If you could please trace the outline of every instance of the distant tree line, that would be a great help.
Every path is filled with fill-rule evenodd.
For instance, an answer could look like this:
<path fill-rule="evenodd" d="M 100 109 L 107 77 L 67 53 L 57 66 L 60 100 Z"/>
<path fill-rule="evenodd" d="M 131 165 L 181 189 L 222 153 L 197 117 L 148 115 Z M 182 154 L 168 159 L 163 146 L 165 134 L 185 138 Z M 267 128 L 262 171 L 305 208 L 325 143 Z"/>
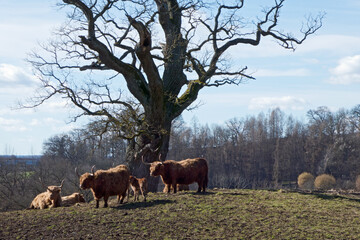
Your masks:
<path fill-rule="evenodd" d="M 168 159 L 180 159 L 198 156 L 203 156 L 209 161 L 210 169 L 210 187 L 244 187 L 248 188 L 269 187 L 280 187 L 286 184 L 295 182 L 299 174 L 305 171 L 311 173 L 316 176 L 325 173 L 333 175 L 339 183 L 339 187 L 352 187 L 360 170 L 360 104 L 349 111 L 342 109 L 333 113 L 326 107 L 321 107 L 307 112 L 307 123 L 302 122 L 291 116 L 287 116 L 277 108 L 265 114 L 261 113 L 257 116 L 251 116 L 240 119 L 236 118 L 227 121 L 224 126 L 214 125 L 210 127 L 194 121 L 190 128 L 181 122 L 173 129 Z"/>
<path fill-rule="evenodd" d="M 342 109 L 336 112 L 332 112 L 326 107 L 321 107 L 307 112 L 307 123 L 298 120 L 291 116 L 286 116 L 279 108 L 254 116 L 230 119 L 223 125 L 213 125 L 203 124 L 194 118 L 190 124 L 185 123 L 181 117 L 174 120 L 171 134 L 169 152 L 166 159 L 182 160 L 186 158 L 205 157 L 209 164 L 209 187 L 242 188 L 279 188 L 295 182 L 300 173 L 307 171 L 315 176 L 326 173 L 336 177 L 338 187 L 345 188 L 354 188 L 355 180 L 360 171 L 360 105 L 348 110 Z M 126 149 L 135 142 L 121 139 L 116 132 L 108 132 L 99 134 L 95 124 L 89 124 L 85 128 L 68 133 L 54 136 L 48 139 L 43 145 L 43 155 L 36 166 L 6 164 L 0 161 L 0 208 L 4 210 L 25 208 L 36 194 L 43 191 L 43 184 L 48 185 L 60 184 L 61 180 L 65 179 L 63 190 L 64 195 L 77 191 L 81 192 L 78 186 L 78 179 L 74 170 L 77 166 L 79 173 L 90 172 L 91 166 L 96 165 L 96 169 L 105 169 L 118 164 L 126 164 Z M 90 193 L 84 192 L 86 200 L 92 199 Z"/>

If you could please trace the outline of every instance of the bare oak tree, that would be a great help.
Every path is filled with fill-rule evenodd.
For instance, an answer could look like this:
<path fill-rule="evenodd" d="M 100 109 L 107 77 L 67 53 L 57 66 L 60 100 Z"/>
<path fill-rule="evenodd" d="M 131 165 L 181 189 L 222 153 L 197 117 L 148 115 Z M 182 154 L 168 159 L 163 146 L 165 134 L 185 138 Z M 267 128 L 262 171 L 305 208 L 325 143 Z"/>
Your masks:
<path fill-rule="evenodd" d="M 116 131 L 120 136 L 129 140 L 127 155 L 130 166 L 136 175 L 145 175 L 146 171 L 141 165 L 140 155 L 145 155 L 146 161 L 154 161 L 161 152 L 161 158 L 165 158 L 168 150 L 171 125 L 173 120 L 194 103 L 201 89 L 205 87 L 217 87 L 228 84 L 238 84 L 245 78 L 254 78 L 246 73 L 247 67 L 230 66 L 224 55 L 239 44 L 258 46 L 265 36 L 274 39 L 284 48 L 292 50 L 322 26 L 323 13 L 314 18 L 309 17 L 300 32 L 299 38 L 278 29 L 280 13 L 285 0 L 275 0 L 272 6 L 264 10 L 261 16 L 252 21 L 243 18 L 245 0 L 220 0 L 216 1 L 184 0 L 63 0 L 61 6 L 72 10 L 68 16 L 68 21 L 56 34 L 56 39 L 43 47 L 47 51 L 40 53 L 34 52 L 29 59 L 43 84 L 43 88 L 36 97 L 34 106 L 38 106 L 48 99 L 56 95 L 63 96 L 82 111 L 77 117 L 84 115 L 95 116 L 99 126 L 103 126 L 99 132 Z M 148 146 L 155 151 L 142 152 L 144 146 Z"/>

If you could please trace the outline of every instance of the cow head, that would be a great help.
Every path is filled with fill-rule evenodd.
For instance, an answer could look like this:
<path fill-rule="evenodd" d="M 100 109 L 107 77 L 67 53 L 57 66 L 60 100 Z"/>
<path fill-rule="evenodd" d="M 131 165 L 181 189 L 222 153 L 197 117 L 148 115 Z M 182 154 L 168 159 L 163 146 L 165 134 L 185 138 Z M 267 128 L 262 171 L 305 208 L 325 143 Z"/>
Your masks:
<path fill-rule="evenodd" d="M 78 193 L 76 193 L 75 198 L 76 196 L 76 201 L 79 202 L 85 202 L 85 200 L 82 194 Z"/>
<path fill-rule="evenodd" d="M 84 173 L 84 174 L 80 176 L 77 171 L 77 169 L 75 169 L 76 172 L 79 177 L 80 187 L 82 189 L 86 189 L 91 188 L 92 185 L 95 178 L 94 174 L 94 170 L 95 164 L 91 169 L 91 173 Z"/>
<path fill-rule="evenodd" d="M 162 162 L 161 161 L 157 161 L 150 163 L 148 163 L 144 161 L 144 157 L 142 155 L 142 161 L 145 165 L 149 165 L 150 167 L 150 176 L 158 176 L 162 174 L 163 172 L 164 167 Z M 161 160 L 161 153 L 159 156 L 159 160 Z"/>
<path fill-rule="evenodd" d="M 133 186 L 136 181 L 136 178 L 135 177 L 131 175 L 129 178 L 130 185 L 131 183 Z"/>
<path fill-rule="evenodd" d="M 153 176 L 158 176 L 162 174 L 163 170 L 164 167 L 162 162 L 157 161 L 152 163 L 151 162 L 150 169 L 150 175 Z"/>
<path fill-rule="evenodd" d="M 52 200 L 53 200 L 57 199 L 61 191 L 63 184 L 64 180 L 63 179 L 60 186 L 48 186 L 47 188 L 47 192 L 51 195 L 48 197 Z"/>

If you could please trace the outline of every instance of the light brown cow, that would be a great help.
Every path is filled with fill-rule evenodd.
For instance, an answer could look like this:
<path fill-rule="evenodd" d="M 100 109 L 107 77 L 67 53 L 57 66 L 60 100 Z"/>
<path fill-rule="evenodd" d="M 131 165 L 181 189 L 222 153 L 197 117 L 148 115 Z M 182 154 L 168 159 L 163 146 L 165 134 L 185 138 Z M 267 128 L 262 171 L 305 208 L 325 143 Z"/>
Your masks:
<path fill-rule="evenodd" d="M 62 200 L 61 206 L 65 206 L 66 207 L 74 205 L 77 203 L 84 203 L 85 201 L 85 200 L 82 194 L 75 192 L 77 193 L 70 194 L 72 195 L 65 196 L 61 198 Z"/>
<path fill-rule="evenodd" d="M 141 193 L 144 199 L 144 201 L 146 201 L 147 191 L 147 182 L 146 178 L 137 178 L 133 176 L 130 176 L 130 187 L 134 193 L 134 201 L 140 200 L 139 199 L 139 193 L 141 190 Z"/>
<path fill-rule="evenodd" d="M 47 208 L 60 207 L 62 202 L 61 195 L 60 193 L 63 185 L 64 180 L 63 179 L 60 185 L 61 186 L 49 186 L 47 187 L 47 191 L 39 194 L 35 197 L 31 203 L 29 208 L 34 209 L 43 209 Z"/>
<path fill-rule="evenodd" d="M 150 166 L 150 176 L 161 176 L 163 182 L 168 188 L 168 193 L 170 193 L 170 186 L 172 186 L 175 194 L 177 190 L 176 185 L 179 184 L 183 184 L 188 185 L 197 181 L 198 185 L 198 192 L 205 191 L 207 186 L 208 180 L 208 168 L 207 161 L 203 158 L 196 158 L 194 159 L 188 159 L 180 161 L 168 160 L 163 162 L 157 161 L 149 164 Z"/>
<path fill-rule="evenodd" d="M 99 202 L 102 197 L 104 198 L 104 207 L 107 207 L 108 205 L 107 201 L 110 196 L 118 195 L 118 202 L 123 203 L 123 201 L 126 196 L 127 190 L 129 186 L 129 179 L 130 173 L 128 168 L 124 165 L 119 165 L 113 168 L 106 170 L 97 170 L 95 173 L 94 170 L 95 164 L 91 169 L 91 173 L 85 173 L 81 176 L 78 174 L 80 182 L 80 187 L 83 189 L 91 189 L 93 195 L 96 202 L 96 208 L 100 207 L 99 206 Z M 77 172 L 75 168 L 76 174 Z"/>

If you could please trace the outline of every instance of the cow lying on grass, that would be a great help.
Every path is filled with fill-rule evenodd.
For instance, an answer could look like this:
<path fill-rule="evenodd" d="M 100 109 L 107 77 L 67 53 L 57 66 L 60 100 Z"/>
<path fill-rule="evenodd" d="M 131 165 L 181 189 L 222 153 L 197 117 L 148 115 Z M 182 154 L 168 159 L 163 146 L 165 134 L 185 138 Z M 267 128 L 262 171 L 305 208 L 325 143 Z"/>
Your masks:
<path fill-rule="evenodd" d="M 161 176 L 163 183 L 167 185 L 168 193 L 170 193 L 171 185 L 175 194 L 177 190 L 177 184 L 183 184 L 188 185 L 197 181 L 198 185 L 198 192 L 205 192 L 208 182 L 208 168 L 207 161 L 203 158 L 196 158 L 194 159 L 188 159 L 180 161 L 168 160 L 162 162 L 158 161 L 151 163 L 143 163 L 150 165 L 150 176 Z"/>
<path fill-rule="evenodd" d="M 135 201 L 139 200 L 139 193 L 140 191 L 144 199 L 144 201 L 146 201 L 147 189 L 147 182 L 146 178 L 137 178 L 133 176 L 130 176 L 130 186 L 129 191 L 131 187 L 134 194 L 134 201 Z"/>
<path fill-rule="evenodd" d="M 61 195 L 60 193 L 63 185 L 64 180 L 63 179 L 60 185 L 61 186 L 48 186 L 46 192 L 41 193 L 36 196 L 31 203 L 29 208 L 32 209 L 43 209 L 47 208 L 60 207 L 62 202 Z"/>
<path fill-rule="evenodd" d="M 113 168 L 106 170 L 98 170 L 94 173 L 95 164 L 91 169 L 91 173 L 85 173 L 80 176 L 77 172 L 75 168 L 75 170 L 79 177 L 80 183 L 80 187 L 83 189 L 91 189 L 93 195 L 96 202 L 96 208 L 100 207 L 99 206 L 99 202 L 102 197 L 104 198 L 104 207 L 108 207 L 107 201 L 110 196 L 118 195 L 118 202 L 123 203 L 123 201 L 126 196 L 127 190 L 129 186 L 129 179 L 130 173 L 126 165 L 119 165 Z"/>
<path fill-rule="evenodd" d="M 65 206 L 66 207 L 74 205 L 78 203 L 85 203 L 85 200 L 82 194 L 78 193 L 73 193 L 73 194 L 66 196 L 65 196 L 61 198 L 62 200 L 61 206 Z"/>

